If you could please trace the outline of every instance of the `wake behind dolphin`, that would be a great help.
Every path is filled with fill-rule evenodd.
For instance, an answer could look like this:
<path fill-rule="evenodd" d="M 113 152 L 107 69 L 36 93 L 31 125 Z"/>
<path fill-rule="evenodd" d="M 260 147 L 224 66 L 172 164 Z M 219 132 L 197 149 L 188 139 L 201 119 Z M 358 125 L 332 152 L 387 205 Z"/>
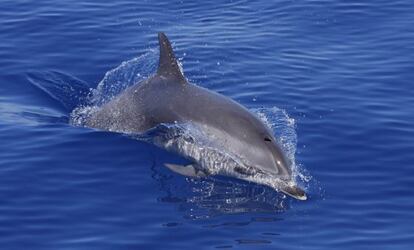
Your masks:
<path fill-rule="evenodd" d="M 99 129 L 132 134 L 147 135 L 151 142 L 165 149 L 176 152 L 187 158 L 191 163 L 185 166 L 168 163 L 164 164 L 174 172 L 191 177 L 205 177 L 211 175 L 224 175 L 266 185 L 300 200 L 306 200 L 306 193 L 295 184 L 292 168 L 294 163 L 289 160 L 268 127 L 256 116 L 239 104 L 228 98 L 216 93 L 189 83 L 183 74 L 175 57 L 170 43 L 164 33 L 159 33 L 160 52 L 159 63 L 157 73 L 128 88 L 108 102 L 95 109 L 91 109 L 83 115 L 81 121 L 72 118 L 72 124 L 86 126 Z"/>

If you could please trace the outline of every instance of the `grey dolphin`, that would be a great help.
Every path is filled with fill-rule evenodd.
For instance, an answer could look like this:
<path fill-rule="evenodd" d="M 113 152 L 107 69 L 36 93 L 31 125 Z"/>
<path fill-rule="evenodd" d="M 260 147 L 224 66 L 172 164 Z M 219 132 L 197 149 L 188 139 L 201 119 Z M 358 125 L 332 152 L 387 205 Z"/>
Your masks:
<path fill-rule="evenodd" d="M 173 52 L 170 42 L 164 33 L 158 33 L 160 49 L 159 64 L 156 74 L 125 90 L 121 94 L 99 108 L 86 119 L 86 126 L 105 130 L 130 133 L 142 133 L 162 124 L 190 124 L 203 132 L 209 142 L 208 146 L 195 148 L 193 144 L 189 149 L 189 142 L 179 138 L 173 143 L 162 142 L 157 144 L 167 149 L 174 150 L 193 161 L 191 165 L 183 166 L 172 164 L 164 164 L 173 171 L 188 176 L 201 177 L 213 174 L 230 176 L 270 186 L 297 199 L 306 200 L 306 195 L 304 191 L 295 185 L 292 175 L 292 164 L 287 158 L 270 130 L 260 119 L 236 102 L 222 95 L 189 83 L 184 76 Z"/>

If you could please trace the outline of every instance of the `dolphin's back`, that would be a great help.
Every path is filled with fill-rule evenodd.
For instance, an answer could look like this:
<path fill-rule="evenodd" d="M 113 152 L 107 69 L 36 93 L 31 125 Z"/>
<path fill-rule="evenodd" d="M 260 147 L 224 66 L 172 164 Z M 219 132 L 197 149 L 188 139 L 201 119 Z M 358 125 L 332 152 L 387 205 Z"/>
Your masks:
<path fill-rule="evenodd" d="M 239 130 L 233 131 L 234 133 L 245 127 L 249 127 L 260 128 L 265 130 L 267 129 L 258 118 L 242 106 L 229 98 L 201 87 L 188 83 L 183 85 L 168 81 L 155 76 L 145 84 L 153 86 L 149 87 L 137 88 L 140 92 L 136 98 L 143 101 L 142 105 L 146 106 L 146 115 L 153 118 L 151 126 L 160 123 L 183 122 L 192 122 L 212 126 L 218 129 L 226 130 L 237 127 Z"/>

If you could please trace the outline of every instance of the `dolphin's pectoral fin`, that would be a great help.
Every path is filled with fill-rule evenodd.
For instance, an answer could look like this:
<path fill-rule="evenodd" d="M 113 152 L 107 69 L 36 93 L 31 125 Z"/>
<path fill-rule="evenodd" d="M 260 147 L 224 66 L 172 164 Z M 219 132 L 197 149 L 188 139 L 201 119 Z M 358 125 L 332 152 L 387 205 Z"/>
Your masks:
<path fill-rule="evenodd" d="M 206 177 L 208 174 L 205 172 L 196 168 L 193 164 L 185 165 L 187 166 L 174 164 L 167 163 L 163 164 L 169 169 L 172 171 L 185 176 L 192 177 Z"/>
<path fill-rule="evenodd" d="M 306 194 L 304 190 L 296 186 L 292 185 L 287 185 L 287 184 L 280 187 L 280 191 L 281 191 L 286 194 L 290 196 L 299 200 L 306 200 L 307 198 Z"/>

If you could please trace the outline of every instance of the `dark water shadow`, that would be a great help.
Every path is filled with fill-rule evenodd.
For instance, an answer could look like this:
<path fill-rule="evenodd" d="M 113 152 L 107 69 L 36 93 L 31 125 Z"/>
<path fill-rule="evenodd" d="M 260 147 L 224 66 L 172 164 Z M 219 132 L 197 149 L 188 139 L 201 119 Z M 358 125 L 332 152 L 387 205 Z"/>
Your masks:
<path fill-rule="evenodd" d="M 70 112 L 76 107 L 80 105 L 84 105 L 87 101 L 90 90 L 89 84 L 75 77 L 62 72 L 54 71 L 40 72 L 39 70 L 25 73 L 25 81 L 36 90 L 35 95 L 42 100 L 39 104 L 17 110 L 15 115 L 20 117 L 27 121 L 37 124 L 68 124 Z"/>
<path fill-rule="evenodd" d="M 26 75 L 27 80 L 36 88 L 45 93 L 49 98 L 53 99 L 56 103 L 61 105 L 68 113 L 78 106 L 86 103 L 88 96 L 90 92 L 90 88 L 87 83 L 73 76 L 66 74 L 62 72 L 54 71 L 49 71 L 47 72 L 28 72 Z"/>

